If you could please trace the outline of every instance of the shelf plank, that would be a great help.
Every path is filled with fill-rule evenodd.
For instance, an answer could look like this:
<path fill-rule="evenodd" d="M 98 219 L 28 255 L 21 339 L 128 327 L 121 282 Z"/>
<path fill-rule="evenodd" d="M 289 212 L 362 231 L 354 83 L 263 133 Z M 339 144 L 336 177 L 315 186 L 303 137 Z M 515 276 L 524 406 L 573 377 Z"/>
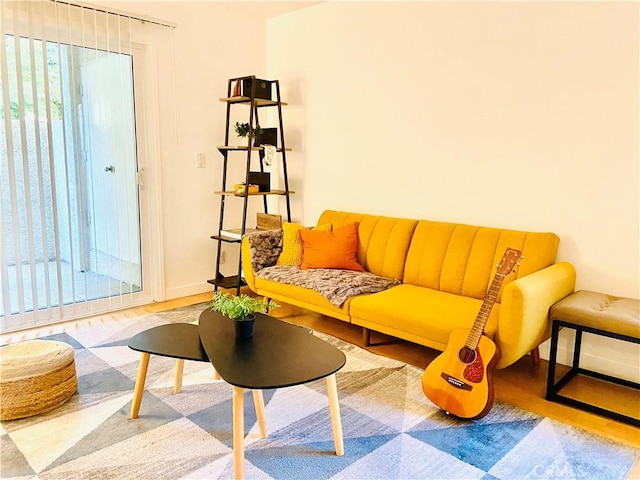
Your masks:
<path fill-rule="evenodd" d="M 231 276 L 215 279 L 211 279 L 207 280 L 207 283 L 220 287 L 225 288 L 235 288 L 238 284 L 238 280 L 240 280 L 240 285 L 245 287 L 246 283 L 244 279 L 236 275 Z"/>
<path fill-rule="evenodd" d="M 216 146 L 219 151 L 246 151 L 248 150 L 248 146 L 229 146 L 224 145 L 220 146 Z M 251 150 L 260 151 L 264 150 L 264 147 L 257 147 L 253 146 Z M 282 152 L 282 148 L 277 148 L 276 151 L 278 152 Z M 285 148 L 285 151 L 290 151 L 293 149 L 289 148 Z"/>
<path fill-rule="evenodd" d="M 213 235 L 209 238 L 216 240 L 219 240 L 230 243 L 241 243 L 241 239 L 238 239 L 233 237 L 229 237 L 222 235 Z"/>
<path fill-rule="evenodd" d="M 287 192 L 284 190 L 273 190 L 266 192 L 257 192 L 249 193 L 249 196 L 272 195 L 286 195 Z M 215 191 L 214 194 L 221 195 L 235 196 L 244 198 L 245 194 L 236 194 L 235 191 Z M 287 193 L 293 194 L 296 192 L 291 190 Z"/>
<path fill-rule="evenodd" d="M 222 102 L 234 104 L 249 104 L 251 100 L 250 97 L 242 96 L 236 96 L 234 97 L 226 97 L 218 99 Z M 270 106 L 274 106 L 278 105 L 278 101 L 274 100 L 270 100 L 259 98 L 255 98 L 254 102 L 257 107 Z M 279 102 L 281 106 L 289 105 L 285 102 Z"/>

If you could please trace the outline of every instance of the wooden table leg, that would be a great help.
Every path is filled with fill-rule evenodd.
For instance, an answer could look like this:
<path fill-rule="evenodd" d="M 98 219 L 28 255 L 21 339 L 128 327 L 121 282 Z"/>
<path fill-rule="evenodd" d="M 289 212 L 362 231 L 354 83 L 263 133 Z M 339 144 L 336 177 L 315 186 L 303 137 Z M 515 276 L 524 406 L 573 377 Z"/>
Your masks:
<path fill-rule="evenodd" d="M 214 369 L 214 380 L 220 380 L 221 378 L 219 374 L 215 368 Z"/>
<path fill-rule="evenodd" d="M 139 411 L 145 384 L 148 365 L 150 357 L 150 353 L 142 353 L 141 356 L 138 369 L 136 382 L 135 384 L 130 414 L 130 418 L 133 419 L 138 418 Z"/>
<path fill-rule="evenodd" d="M 257 421 L 259 426 L 260 432 L 262 438 L 266 438 L 268 434 L 266 424 L 265 411 L 263 395 L 261 390 L 253 390 L 252 392 Z"/>
<path fill-rule="evenodd" d="M 340 456 L 344 455 L 344 448 L 342 427 L 340 413 L 336 379 L 335 373 L 327 377 L 327 391 L 334 441 L 336 451 L 336 455 Z"/>
<path fill-rule="evenodd" d="M 184 363 L 184 359 L 176 359 L 175 371 L 174 378 L 174 394 L 178 394 L 181 390 L 183 377 Z"/>
<path fill-rule="evenodd" d="M 232 416 L 233 446 L 234 470 L 234 480 L 242 480 L 244 477 L 244 405 L 243 388 L 235 386 L 233 388 Z"/>

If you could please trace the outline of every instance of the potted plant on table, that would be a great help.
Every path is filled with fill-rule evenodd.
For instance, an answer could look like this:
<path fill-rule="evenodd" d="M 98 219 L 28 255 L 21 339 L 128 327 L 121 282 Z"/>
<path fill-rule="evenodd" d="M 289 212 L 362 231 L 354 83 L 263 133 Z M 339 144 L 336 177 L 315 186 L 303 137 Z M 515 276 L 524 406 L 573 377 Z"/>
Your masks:
<path fill-rule="evenodd" d="M 253 336 L 253 327 L 255 320 L 254 312 L 267 313 L 270 309 L 279 307 L 280 306 L 270 299 L 255 298 L 245 294 L 236 296 L 215 292 L 213 300 L 213 310 L 218 311 L 223 315 L 228 317 L 234 321 L 234 325 L 236 332 L 236 336 L 242 338 L 247 338 Z"/>

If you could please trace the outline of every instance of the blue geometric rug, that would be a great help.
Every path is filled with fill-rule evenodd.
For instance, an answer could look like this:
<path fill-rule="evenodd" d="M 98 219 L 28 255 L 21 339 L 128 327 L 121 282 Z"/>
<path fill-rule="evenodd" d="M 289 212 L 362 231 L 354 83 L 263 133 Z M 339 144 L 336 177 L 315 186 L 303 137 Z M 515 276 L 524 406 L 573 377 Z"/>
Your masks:
<path fill-rule="evenodd" d="M 250 479 L 507 479 L 624 479 L 637 458 L 639 451 L 587 432 L 499 402 L 486 417 L 472 422 L 449 417 L 428 401 L 421 389 L 422 370 L 388 358 L 378 356 L 327 335 L 314 333 L 344 351 L 348 362 L 337 374 L 345 453 L 341 458 L 335 454 L 324 381 L 264 392 L 268 437 L 261 439 L 256 423 L 251 394 L 247 393 L 245 409 L 246 447 L 245 475 Z M 196 322 L 206 303 L 136 318 L 101 323 L 79 322 L 76 328 L 47 337 L 74 345 L 79 392 L 59 409 L 31 418 L 0 423 L 1 478 L 76 479 L 227 479 L 233 476 L 231 421 L 231 387 L 223 381 L 214 381 L 211 365 L 185 361 L 182 393 L 172 394 L 174 360 L 152 355 L 138 420 L 128 418 L 140 354 L 127 348 L 128 339 L 134 334 L 157 325 L 175 322 Z"/>

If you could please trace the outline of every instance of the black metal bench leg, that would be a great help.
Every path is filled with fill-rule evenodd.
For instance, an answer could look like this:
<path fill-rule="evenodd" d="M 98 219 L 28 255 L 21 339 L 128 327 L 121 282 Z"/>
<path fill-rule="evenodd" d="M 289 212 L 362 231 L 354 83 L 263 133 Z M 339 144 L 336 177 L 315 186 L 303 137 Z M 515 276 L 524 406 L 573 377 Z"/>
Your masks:
<path fill-rule="evenodd" d="M 551 400 L 556 392 L 554 387 L 555 381 L 555 377 L 557 357 L 558 336 L 559 332 L 559 327 L 558 323 L 554 321 L 552 325 L 552 333 L 550 349 L 550 353 L 548 373 L 547 381 L 546 396 L 546 400 Z"/>
<path fill-rule="evenodd" d="M 582 334 L 582 330 L 577 327 L 575 331 L 574 350 L 572 368 L 574 370 L 579 370 L 580 356 L 581 352 Z"/>

